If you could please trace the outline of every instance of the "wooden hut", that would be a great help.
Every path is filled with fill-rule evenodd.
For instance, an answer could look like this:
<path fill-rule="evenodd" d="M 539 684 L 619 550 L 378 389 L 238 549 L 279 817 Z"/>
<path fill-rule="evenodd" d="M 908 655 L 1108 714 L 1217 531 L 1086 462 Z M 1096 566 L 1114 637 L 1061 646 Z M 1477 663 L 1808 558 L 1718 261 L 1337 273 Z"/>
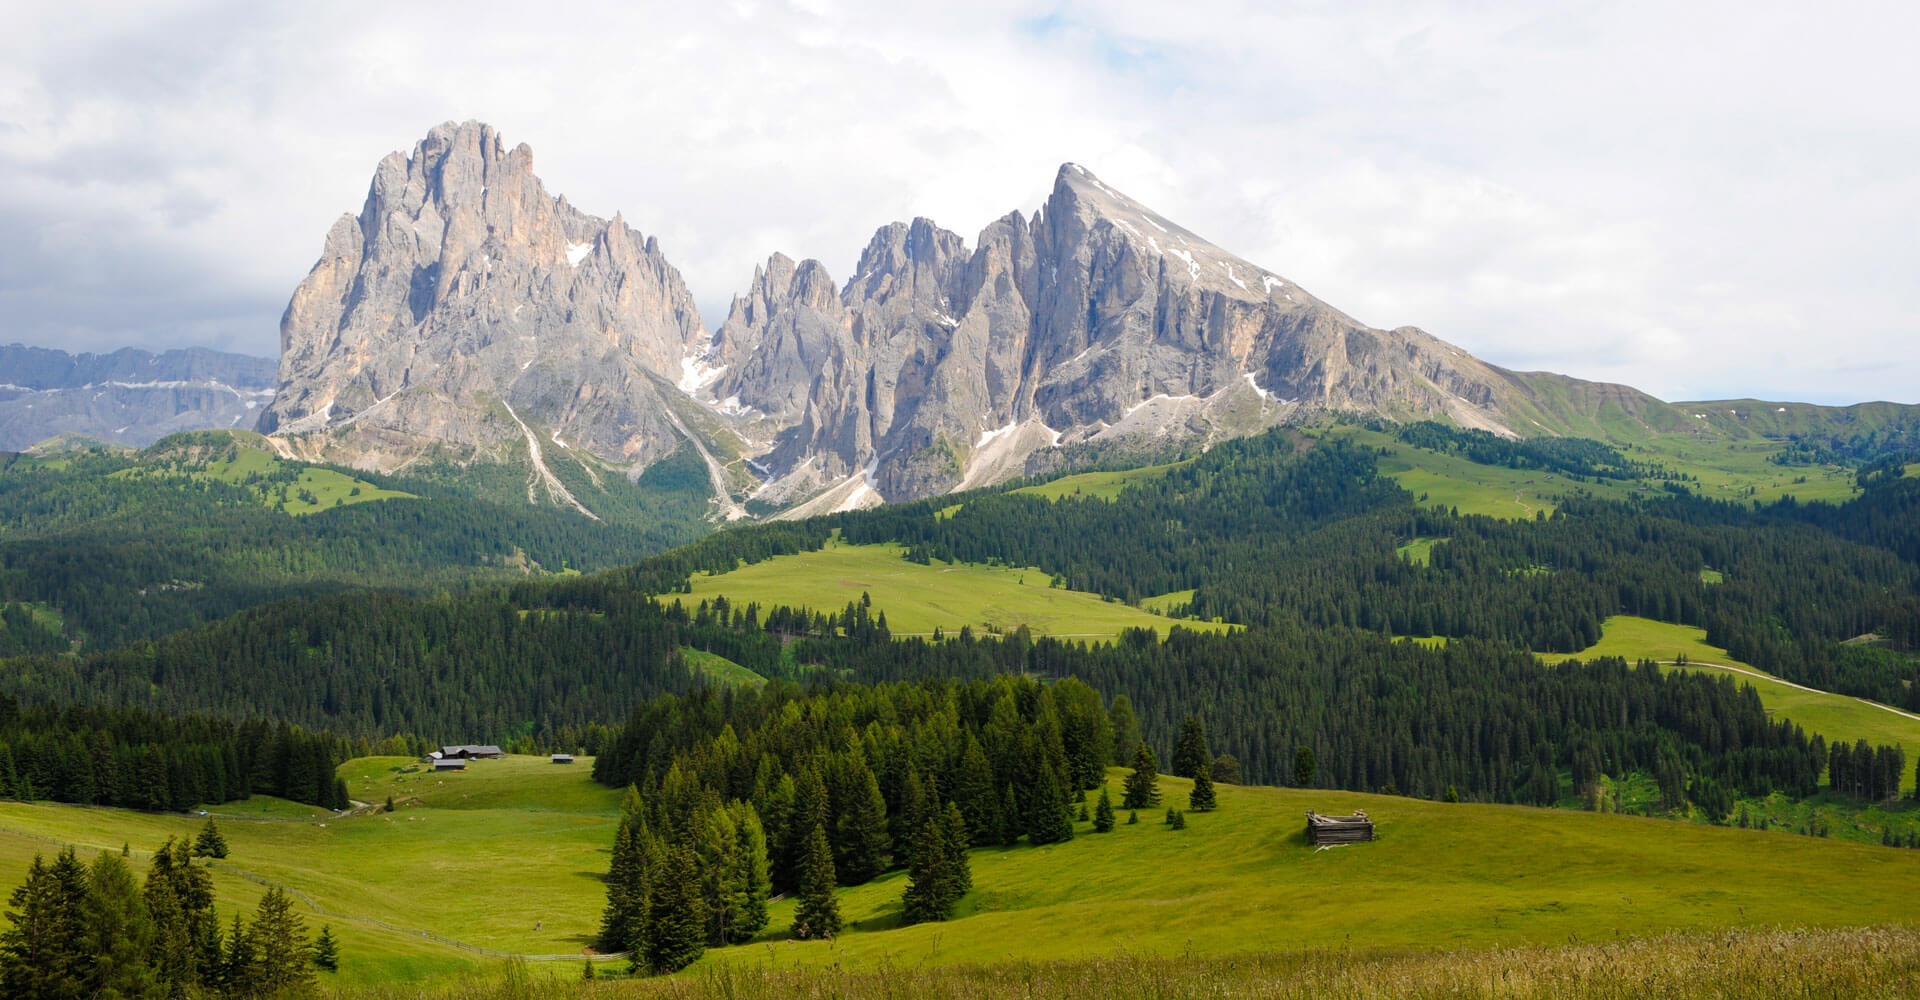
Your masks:
<path fill-rule="evenodd" d="M 1374 824 L 1364 811 L 1357 811 L 1350 816 L 1339 816 L 1323 815 L 1307 811 L 1307 835 L 1310 843 L 1316 845 L 1336 845 L 1372 841 L 1374 837 Z"/>
<path fill-rule="evenodd" d="M 467 761 L 463 758 L 442 758 L 432 761 L 432 768 L 433 772 L 462 771 L 466 769 Z"/>
<path fill-rule="evenodd" d="M 571 754 L 561 753 L 556 753 L 551 755 L 551 763 L 556 764 L 570 764 L 574 763 L 574 758 Z"/>

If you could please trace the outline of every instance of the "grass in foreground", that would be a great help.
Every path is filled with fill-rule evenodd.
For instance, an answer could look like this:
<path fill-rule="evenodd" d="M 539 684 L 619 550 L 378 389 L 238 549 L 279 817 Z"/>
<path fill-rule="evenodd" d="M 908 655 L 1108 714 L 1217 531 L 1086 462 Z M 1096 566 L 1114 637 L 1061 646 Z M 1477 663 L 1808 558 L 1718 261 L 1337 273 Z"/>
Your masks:
<path fill-rule="evenodd" d="M 1063 1000 L 1107 1000 L 1118 995 L 1169 999 L 1239 997 L 1279 1000 L 1381 1000 L 1408 997 L 1520 1000 L 1638 1000 L 1645 997 L 1769 1000 L 1780 997 L 1910 997 L 1920 990 L 1920 931 L 1906 925 L 1832 930 L 1757 930 L 1674 934 L 1547 946 L 1448 951 L 1272 951 L 1229 958 L 1198 956 L 1163 958 L 1125 954 L 1045 962 L 1010 959 L 991 964 L 947 968 L 899 965 L 871 971 L 821 970 L 765 966 L 709 969 L 660 980 L 581 984 L 578 969 L 514 969 L 431 990 L 395 987 L 338 994 L 357 998 L 548 998 L 620 996 L 742 1000 L 833 997 L 848 1000 L 965 1000 L 986 997 L 1048 997 Z"/>
<path fill-rule="evenodd" d="M 1541 654 L 1541 659 L 1549 663 L 1616 655 L 1632 662 L 1646 659 L 1668 664 L 1668 668 L 1729 674 L 1740 682 L 1753 684 L 1769 714 L 1794 721 L 1809 733 L 1818 733 L 1831 742 L 1843 739 L 1850 743 L 1863 738 L 1874 744 L 1902 745 L 1911 753 L 1920 748 L 1920 721 L 1858 698 L 1798 688 L 1731 657 L 1726 650 L 1707 643 L 1703 629 L 1629 616 L 1613 616 L 1604 621 L 1601 641 L 1575 654 Z M 1915 782 L 1910 768 L 1903 778 L 1903 787 L 1911 792 Z M 1683 668 L 1671 665 L 1682 654 L 1688 662 Z"/>
<path fill-rule="evenodd" d="M 898 928 L 901 872 L 839 894 L 851 930 L 835 942 L 790 942 L 791 900 L 775 904 L 769 930 L 758 942 L 709 952 L 689 981 L 727 968 L 836 966 L 850 970 L 1068 961 L 1108 956 L 1245 955 L 1274 950 L 1510 947 L 1728 927 L 1780 924 L 1834 926 L 1907 921 L 1920 886 L 1920 851 L 1617 815 L 1427 801 L 1351 793 L 1222 785 L 1219 812 L 1190 815 L 1187 830 L 1170 830 L 1156 809 L 1106 835 L 1078 823 L 1076 840 L 1043 848 L 981 849 L 971 855 L 976 886 L 950 923 Z M 223 916 L 256 903 L 264 879 L 291 887 L 310 927 L 329 922 L 345 948 L 340 984 L 436 980 L 491 966 L 493 958 L 423 932 L 501 953 L 563 957 L 530 965 L 536 976 L 578 977 L 583 949 L 598 926 L 619 793 L 590 783 L 588 762 L 559 767 L 534 756 L 475 762 L 466 773 L 432 775 L 405 758 L 365 758 L 341 766 L 353 799 L 379 804 L 392 795 L 397 811 L 308 819 L 295 806 L 257 810 L 252 820 L 222 808 L 221 828 L 233 851 L 217 881 Z M 0 803 L 0 878 L 17 885 L 32 855 L 71 841 L 88 853 L 131 843 L 138 867 L 165 837 L 198 831 L 197 817 L 20 803 Z M 1304 844 L 1302 812 L 1365 809 L 1380 823 L 1378 842 L 1318 852 Z M 1162 778 L 1167 803 L 1184 805 L 1189 782 Z"/>
<path fill-rule="evenodd" d="M 782 605 L 834 612 L 868 594 L 875 612 L 885 612 L 888 626 L 896 635 L 929 635 L 937 628 L 953 634 L 965 625 L 977 630 L 1011 632 L 1024 624 L 1035 634 L 1106 639 L 1128 628 L 1153 628 L 1162 635 L 1175 624 L 1194 629 L 1223 630 L 1225 625 L 1170 619 L 1093 594 L 1050 587 L 1050 575 L 1041 569 L 939 563 L 920 565 L 903 559 L 904 548 L 895 544 L 851 545 L 834 540 L 818 551 L 778 557 L 718 575 L 694 574 L 691 593 L 664 595 L 663 602 L 678 600 L 688 608 L 722 594 L 737 607 L 756 602 L 764 608 Z"/>

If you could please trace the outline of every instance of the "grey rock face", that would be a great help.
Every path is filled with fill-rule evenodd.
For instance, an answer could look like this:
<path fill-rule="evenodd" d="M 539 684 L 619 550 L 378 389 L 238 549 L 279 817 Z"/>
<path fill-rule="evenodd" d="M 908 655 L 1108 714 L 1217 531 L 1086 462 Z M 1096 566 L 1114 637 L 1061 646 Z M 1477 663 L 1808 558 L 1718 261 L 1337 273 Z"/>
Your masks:
<path fill-rule="evenodd" d="M 407 156 L 396 152 L 380 162 L 361 213 L 339 219 L 327 235 L 321 258 L 293 295 L 281 322 L 280 394 L 258 425 L 299 451 L 389 470 L 432 448 L 451 448 L 456 457 L 498 458 L 534 437 L 637 469 L 671 451 L 683 437 L 668 404 L 689 346 L 707 341 L 691 295 L 656 243 L 615 217 L 610 222 L 585 214 L 543 189 L 526 144 L 507 150 L 491 126 L 471 122 L 436 126 Z"/>
<path fill-rule="evenodd" d="M 157 355 L 131 348 L 100 355 L 15 345 L 0 346 L 0 450 L 19 451 L 58 435 L 76 434 L 131 447 L 144 447 L 166 435 L 181 431 L 250 426 L 274 396 L 274 364 L 270 360 L 201 349 L 172 350 Z"/>
<path fill-rule="evenodd" d="M 831 487 L 802 512 L 925 496 L 1019 475 L 1034 452 L 1066 443 L 1133 436 L 1218 438 L 1250 433 L 1312 413 L 1340 410 L 1441 417 L 1510 434 L 1501 401 L 1519 389 L 1509 375 L 1415 329 L 1376 330 L 1354 321 L 1279 276 L 1228 253 L 1067 164 L 1041 212 L 1030 220 L 1015 212 L 987 226 L 971 251 L 958 236 L 923 220 L 881 228 L 837 297 L 819 263 L 771 259 L 716 336 L 707 360 L 726 369 L 704 392 L 707 400 L 757 419 L 771 495 L 781 499 Z"/>

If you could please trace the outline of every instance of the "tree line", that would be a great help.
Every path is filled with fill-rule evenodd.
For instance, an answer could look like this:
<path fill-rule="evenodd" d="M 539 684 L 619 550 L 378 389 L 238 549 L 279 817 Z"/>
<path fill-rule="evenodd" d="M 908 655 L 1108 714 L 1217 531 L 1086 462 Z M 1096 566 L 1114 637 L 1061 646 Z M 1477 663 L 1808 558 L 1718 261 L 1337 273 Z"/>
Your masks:
<path fill-rule="evenodd" d="M 178 811 L 266 794 L 337 810 L 348 806 L 345 785 L 335 774 L 338 764 L 351 755 L 352 748 L 338 737 L 257 719 L 237 724 L 208 716 L 169 717 L 141 709 L 87 705 L 22 707 L 12 698 L 0 695 L 0 798 L 114 806 L 153 811 Z"/>

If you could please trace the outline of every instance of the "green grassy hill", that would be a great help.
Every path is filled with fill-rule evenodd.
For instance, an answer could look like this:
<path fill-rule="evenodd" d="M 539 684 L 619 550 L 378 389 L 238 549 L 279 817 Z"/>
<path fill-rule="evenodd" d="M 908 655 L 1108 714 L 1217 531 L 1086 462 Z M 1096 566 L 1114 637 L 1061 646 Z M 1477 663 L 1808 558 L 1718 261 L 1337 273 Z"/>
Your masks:
<path fill-rule="evenodd" d="M 1033 633 L 1066 637 L 1109 638 L 1128 628 L 1153 628 L 1163 635 L 1171 625 L 1216 631 L 1227 626 L 1168 618 L 1093 594 L 1051 587 L 1049 574 L 1039 569 L 939 563 L 923 565 L 903 559 L 904 548 L 895 544 L 851 545 L 833 541 L 817 551 L 777 557 L 720 574 L 695 573 L 691 593 L 664 595 L 663 604 L 678 600 L 688 607 L 722 594 L 736 607 L 755 602 L 764 608 L 782 605 L 834 612 L 868 595 L 876 612 L 885 612 L 889 629 L 896 635 L 930 635 L 937 628 L 953 634 L 965 625 L 983 631 L 1011 632 L 1025 624 Z"/>
<path fill-rule="evenodd" d="M 970 854 L 976 886 L 951 922 L 898 929 L 900 872 L 840 893 L 849 930 L 833 943 L 787 941 L 792 902 L 776 902 L 770 928 L 752 944 L 711 951 L 696 970 L 769 963 L 866 969 L 937 964 L 1316 949 L 1426 949 L 1607 939 L 1677 929 L 1772 925 L 1836 926 L 1906 921 L 1920 883 L 1920 851 L 1622 816 L 1289 789 L 1219 786 L 1219 812 L 1190 815 L 1187 830 L 1170 830 L 1156 809 L 1106 835 L 1078 823 L 1076 840 L 1043 848 L 980 849 Z M 446 977 L 489 964 L 501 953 L 577 957 L 597 927 L 618 795 L 589 781 L 589 760 L 565 767 L 533 756 L 474 762 L 465 773 L 433 775 L 406 758 L 359 758 L 340 767 L 356 800 L 398 808 L 340 817 L 285 803 L 244 803 L 215 811 L 232 852 L 215 877 L 223 916 L 254 904 L 265 880 L 289 886 L 311 928 L 328 922 L 344 946 L 343 984 Z M 131 844 L 137 867 L 166 835 L 191 835 L 203 821 L 193 817 L 34 804 L 0 803 L 0 881 L 16 885 L 31 857 L 71 842 L 88 852 Z M 1379 823 L 1377 842 L 1325 850 L 1305 845 L 1304 811 L 1341 812 L 1363 808 Z M 1188 782 L 1162 777 L 1165 801 L 1184 806 Z M 1123 771 L 1108 775 L 1116 796 Z"/>
<path fill-rule="evenodd" d="M 1755 688 L 1767 710 L 1776 717 L 1790 719 L 1810 733 L 1819 733 L 1829 741 L 1844 740 L 1850 743 L 1863 738 L 1876 745 L 1898 745 L 1920 753 L 1920 718 L 1866 700 L 1810 689 L 1786 681 L 1737 660 L 1724 649 L 1707 644 L 1703 629 L 1629 616 L 1614 616 L 1606 620 L 1601 641 L 1583 651 L 1569 654 L 1540 654 L 1543 661 L 1552 663 L 1617 655 L 1633 663 L 1645 659 L 1667 664 L 1672 668 L 1726 674 Z M 1911 767 L 1903 777 L 1903 787 L 1911 792 L 1915 784 Z M 1683 667 L 1673 665 L 1683 655 L 1687 662 Z"/>

